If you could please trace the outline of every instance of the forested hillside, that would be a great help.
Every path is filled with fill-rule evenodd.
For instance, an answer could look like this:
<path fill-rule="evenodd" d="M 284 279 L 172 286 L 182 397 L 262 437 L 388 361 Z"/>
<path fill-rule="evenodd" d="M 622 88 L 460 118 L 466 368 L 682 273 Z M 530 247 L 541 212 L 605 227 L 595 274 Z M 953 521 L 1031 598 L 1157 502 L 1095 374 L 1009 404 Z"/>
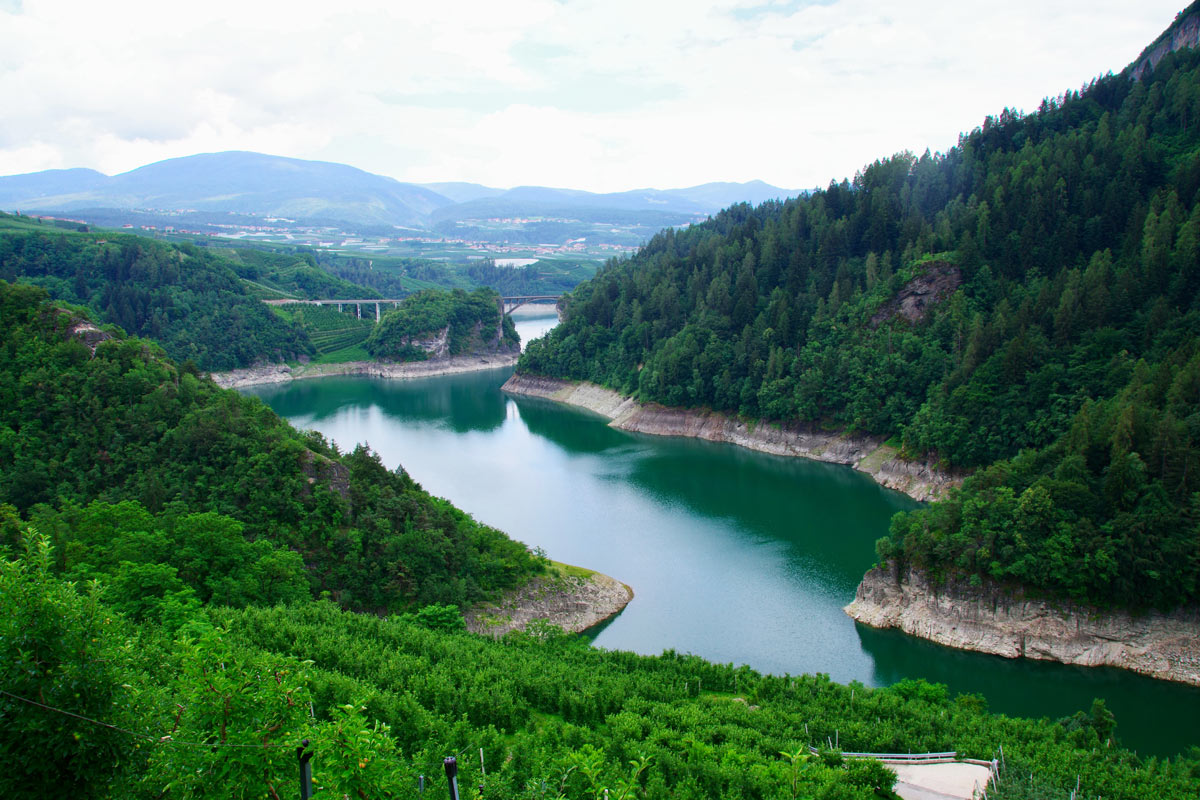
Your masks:
<path fill-rule="evenodd" d="M 316 435 L 298 433 L 257 400 L 226 391 L 169 361 L 153 343 L 92 330 L 87 344 L 75 334 L 83 323 L 78 314 L 49 306 L 41 289 L 0 283 L 0 500 L 34 521 L 58 549 L 59 565 L 75 578 L 144 582 L 145 602 L 157 607 L 181 590 L 224 603 L 270 602 L 324 590 L 348 609 L 392 611 L 432 602 L 463 604 L 513 586 L 541 568 L 526 548 L 420 489 L 403 470 L 390 471 L 365 447 L 343 455 Z"/>
<path fill-rule="evenodd" d="M 204 249 L 187 245 L 173 246 L 134 235 L 69 232 L 0 213 L 0 280 L 29 282 L 46 288 L 56 299 L 88 307 L 101 322 L 118 325 L 131 334 L 153 339 L 179 362 L 190 360 L 203 370 L 222 370 L 247 366 L 260 361 L 283 361 L 314 353 L 305 331 L 280 319 L 245 288 L 228 261 Z"/>
<path fill-rule="evenodd" d="M 712 408 L 753 418 L 815 424 L 899 438 L 907 455 L 967 469 L 991 465 L 951 500 L 898 520 L 880 553 L 927 569 L 1016 582 L 1103 604 L 1172 607 L 1199 599 L 1200 419 L 1196 381 L 1200 364 L 1200 53 L 1189 50 L 1168 55 L 1143 81 L 1109 74 L 1024 116 L 1005 109 L 944 154 L 902 154 L 867 165 L 855 178 L 788 202 L 728 208 L 707 224 L 659 234 L 633 258 L 612 263 L 570 296 L 563 325 L 526 350 L 519 371 L 601 383 L 647 401 Z"/>

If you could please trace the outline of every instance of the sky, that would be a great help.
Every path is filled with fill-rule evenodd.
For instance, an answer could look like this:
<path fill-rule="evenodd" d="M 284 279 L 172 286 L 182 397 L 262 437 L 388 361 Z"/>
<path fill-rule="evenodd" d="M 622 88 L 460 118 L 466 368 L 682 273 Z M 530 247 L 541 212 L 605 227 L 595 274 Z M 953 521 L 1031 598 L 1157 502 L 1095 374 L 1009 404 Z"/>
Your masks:
<path fill-rule="evenodd" d="M 468 181 L 492 186 L 539 185 L 603 191 L 759 179 L 786 189 L 812 188 L 848 177 L 872 161 L 904 150 L 944 152 L 965 132 L 1006 107 L 1030 111 L 1043 100 L 1125 66 L 1171 22 L 1187 0 L 990 0 L 543 0 L 290 0 L 283 2 L 248 0 L 0 0 L 0 176 L 74 166 L 114 174 L 162 159 L 235 149 L 343 163 L 407 182 Z"/>

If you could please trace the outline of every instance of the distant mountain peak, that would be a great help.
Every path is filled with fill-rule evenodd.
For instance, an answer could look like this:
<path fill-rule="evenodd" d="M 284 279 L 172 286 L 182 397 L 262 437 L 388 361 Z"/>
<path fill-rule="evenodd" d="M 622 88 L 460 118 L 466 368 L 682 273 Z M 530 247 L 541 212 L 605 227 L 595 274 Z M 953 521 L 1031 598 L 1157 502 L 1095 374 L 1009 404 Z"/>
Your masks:
<path fill-rule="evenodd" d="M 83 209 L 164 209 L 243 213 L 376 226 L 426 227 L 439 221 L 496 216 L 578 216 L 622 212 L 646 214 L 645 224 L 655 226 L 702 217 L 739 202 L 757 203 L 795 193 L 755 180 L 744 183 L 714 182 L 682 189 L 646 189 L 604 194 L 573 189 L 526 185 L 503 190 L 465 182 L 410 184 L 335 162 L 300 159 L 241 150 L 233 150 L 180 156 L 148 164 L 110 177 L 89 169 L 55 170 L 0 178 L 0 208 L 63 213 Z"/>

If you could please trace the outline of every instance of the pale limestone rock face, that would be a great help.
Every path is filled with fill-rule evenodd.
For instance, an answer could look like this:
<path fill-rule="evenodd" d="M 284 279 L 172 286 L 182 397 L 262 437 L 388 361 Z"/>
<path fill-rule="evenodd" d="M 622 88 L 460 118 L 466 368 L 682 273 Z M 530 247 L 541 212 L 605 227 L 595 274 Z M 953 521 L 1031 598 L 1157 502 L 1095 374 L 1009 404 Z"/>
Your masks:
<path fill-rule="evenodd" d="M 639 403 L 608 389 L 584 382 L 574 382 L 529 375 L 514 375 L 502 388 L 507 392 L 550 399 L 587 409 L 608 418 L 612 427 L 627 431 L 658 435 L 681 436 L 734 444 L 750 449 L 775 455 L 800 457 L 851 466 L 873 476 L 881 485 L 901 491 L 921 501 L 932 499 L 961 482 L 961 477 L 939 472 L 929 464 L 906 462 L 894 457 L 894 450 L 884 447 L 879 438 L 823 431 L 811 426 L 783 426 L 762 423 L 754 424 L 713 411 L 675 408 Z"/>
<path fill-rule="evenodd" d="M 1022 657 L 1089 666 L 1116 666 L 1157 678 L 1200 686 L 1200 613 L 1195 609 L 1134 615 L 1124 612 L 1105 612 L 1089 606 L 1061 604 L 1012 592 L 997 586 L 974 587 L 962 582 L 933 587 L 920 572 L 912 571 L 898 576 L 889 568 L 875 568 L 866 574 L 846 612 L 860 623 L 879 628 L 894 628 L 948 646 L 1014 658 Z"/>
<path fill-rule="evenodd" d="M 210 378 L 221 388 L 240 388 L 253 385 L 283 383 L 293 380 L 339 375 L 358 375 L 394 379 L 429 377 L 508 367 L 514 365 L 519 357 L 517 353 L 499 352 L 494 354 L 466 355 L 442 359 L 400 363 L 365 361 L 330 364 L 309 364 L 292 368 L 287 365 L 270 365 L 210 374 Z"/>
<path fill-rule="evenodd" d="M 437 332 L 433 337 L 428 339 L 408 338 L 401 340 L 404 344 L 416 347 L 425 351 L 430 359 L 443 359 L 449 356 L 448 338 L 449 326 Z"/>
<path fill-rule="evenodd" d="M 633 590 L 627 585 L 601 573 L 593 573 L 587 577 L 548 576 L 535 578 L 520 588 L 507 592 L 499 602 L 478 605 L 464 615 L 468 631 L 498 638 L 512 630 L 525 630 L 534 620 L 543 620 L 570 633 L 580 633 L 620 613 L 633 598 Z"/>

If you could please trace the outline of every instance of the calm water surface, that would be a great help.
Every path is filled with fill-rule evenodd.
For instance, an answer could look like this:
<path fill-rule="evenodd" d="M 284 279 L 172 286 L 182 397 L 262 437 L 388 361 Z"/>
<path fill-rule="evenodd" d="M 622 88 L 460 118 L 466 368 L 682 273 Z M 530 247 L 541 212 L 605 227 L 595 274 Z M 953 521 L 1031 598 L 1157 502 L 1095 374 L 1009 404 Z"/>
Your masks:
<path fill-rule="evenodd" d="M 512 369 L 408 381 L 334 377 L 250 390 L 299 427 L 319 430 L 345 450 L 368 442 L 390 467 L 401 465 L 428 490 L 555 559 L 599 570 L 632 585 L 637 596 L 624 612 L 594 636 L 596 646 L 657 654 L 668 647 L 777 674 L 823 672 L 838 681 L 885 685 L 909 676 L 948 684 L 953 691 L 983 693 L 992 710 L 1016 715 L 1055 718 L 1089 707 L 1093 697 L 1105 696 L 1125 744 L 1146 753 L 1171 754 L 1199 741 L 1200 690 L 1142 678 L 1120 670 L 1080 668 L 964 653 L 890 631 L 876 631 L 856 624 L 841 611 L 873 558 L 873 542 L 886 532 L 889 516 L 916 503 L 847 468 L 755 453 L 731 446 L 615 431 L 599 416 L 538 399 L 506 397 L 498 390 Z M 553 318 L 517 320 L 524 341 L 552 326 Z"/>

